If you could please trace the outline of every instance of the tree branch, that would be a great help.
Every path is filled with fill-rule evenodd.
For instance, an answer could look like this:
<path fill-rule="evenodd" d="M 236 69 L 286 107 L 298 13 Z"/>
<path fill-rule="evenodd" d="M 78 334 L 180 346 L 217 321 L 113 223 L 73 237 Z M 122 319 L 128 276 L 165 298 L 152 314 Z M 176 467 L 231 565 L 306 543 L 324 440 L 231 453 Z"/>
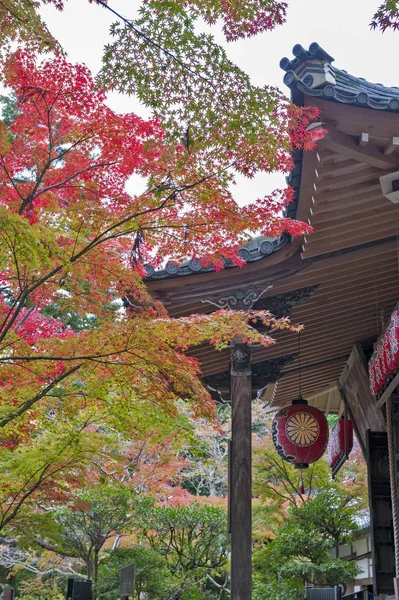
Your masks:
<path fill-rule="evenodd" d="M 83 364 L 79 364 L 66 371 L 65 371 L 46 386 L 42 391 L 37 394 L 32 398 L 23 403 L 18 409 L 4 418 L 0 422 L 0 428 L 4 427 L 11 421 L 20 416 L 30 408 L 43 397 L 60 382 L 78 370 Z"/>

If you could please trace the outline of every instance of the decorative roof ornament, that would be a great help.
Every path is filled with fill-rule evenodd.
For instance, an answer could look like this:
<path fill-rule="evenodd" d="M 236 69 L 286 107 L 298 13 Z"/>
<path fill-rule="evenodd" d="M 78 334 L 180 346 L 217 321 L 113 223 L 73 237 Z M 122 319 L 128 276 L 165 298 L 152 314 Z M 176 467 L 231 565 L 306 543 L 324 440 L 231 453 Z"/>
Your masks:
<path fill-rule="evenodd" d="M 252 395 L 253 399 L 260 398 L 269 384 L 274 383 L 281 377 L 283 370 L 297 358 L 297 353 L 292 353 L 257 363 L 251 362 L 252 384 Z M 203 380 L 208 390 L 216 402 L 229 403 L 231 400 L 231 373 L 229 368 L 228 370 L 211 375 L 206 376 Z"/>
<path fill-rule="evenodd" d="M 315 42 L 310 45 L 308 50 L 304 49 L 300 44 L 296 44 L 293 49 L 294 58 L 291 60 L 285 56 L 280 62 L 280 67 L 285 71 L 284 82 L 291 90 L 293 101 L 299 105 L 303 104 L 303 96 L 305 95 L 324 98 L 328 100 L 350 105 L 370 108 L 390 112 L 399 112 L 399 87 L 386 87 L 379 83 L 371 83 L 362 78 L 353 76 L 333 66 L 334 58 L 330 55 L 318 44 Z"/>
<path fill-rule="evenodd" d="M 293 49 L 295 59 L 291 61 L 288 58 L 284 58 L 280 61 L 280 65 L 283 70 L 287 71 L 284 77 L 284 83 L 289 87 L 294 80 L 298 79 L 307 87 L 316 89 L 330 85 L 335 87 L 336 83 L 335 76 L 331 64 L 335 59 L 328 54 L 316 43 L 312 43 L 307 52 L 300 44 L 296 44 Z"/>
<path fill-rule="evenodd" d="M 201 298 L 201 302 L 211 304 L 219 308 L 228 308 L 234 310 L 249 310 L 253 308 L 254 303 L 258 301 L 265 292 L 272 288 L 271 284 L 265 288 L 264 286 L 256 286 L 252 285 L 247 288 L 240 288 L 235 290 L 231 295 Z"/>

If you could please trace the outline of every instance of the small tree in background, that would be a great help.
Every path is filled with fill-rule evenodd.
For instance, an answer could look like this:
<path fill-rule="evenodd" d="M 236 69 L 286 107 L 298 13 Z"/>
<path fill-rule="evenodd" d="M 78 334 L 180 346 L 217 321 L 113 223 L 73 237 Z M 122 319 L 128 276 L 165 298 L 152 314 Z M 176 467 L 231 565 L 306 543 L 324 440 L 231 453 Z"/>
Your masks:
<path fill-rule="evenodd" d="M 128 489 L 103 487 L 89 488 L 83 492 L 76 494 L 74 502 L 63 508 L 46 512 L 42 517 L 37 518 L 37 527 L 30 537 L 31 541 L 40 547 L 53 552 L 61 556 L 75 558 L 83 562 L 87 578 L 93 581 L 93 599 L 97 598 L 96 593 L 100 555 L 105 543 L 112 537 L 118 534 L 128 533 L 137 525 L 141 512 L 150 503 L 149 499 L 138 499 Z"/>
<path fill-rule="evenodd" d="M 326 456 L 303 471 L 304 492 L 300 490 L 299 482 L 300 476 L 298 469 L 280 457 L 275 449 L 269 432 L 255 444 L 254 459 L 254 492 L 259 500 L 254 509 L 255 538 L 254 567 L 254 597 L 258 600 L 302 600 L 305 582 L 321 585 L 345 584 L 355 576 L 357 568 L 353 561 L 343 561 L 337 558 L 336 547 L 348 543 L 359 530 L 362 519 L 367 520 L 368 515 L 366 466 L 359 447 L 355 447 L 351 458 L 340 471 L 336 479 L 332 480 Z"/>
<path fill-rule="evenodd" d="M 341 470 L 335 480 L 332 479 L 326 456 L 311 465 L 303 471 L 304 492 L 300 492 L 300 472 L 291 464 L 280 457 L 276 451 L 269 432 L 264 436 L 256 440 L 254 446 L 254 481 L 253 485 L 254 495 L 262 501 L 256 506 L 255 515 L 255 521 L 259 518 L 260 523 L 266 524 L 271 530 L 275 530 L 286 521 L 289 510 L 299 508 L 308 502 L 312 503 L 316 496 L 323 491 L 339 494 L 343 501 L 353 505 L 359 514 L 367 513 L 368 508 L 367 487 L 367 468 L 359 446 L 355 445 L 350 458 Z"/>
<path fill-rule="evenodd" d="M 352 540 L 355 533 L 360 529 L 356 520 L 357 510 L 356 504 L 351 505 L 351 499 L 336 491 L 323 490 L 301 506 L 288 510 L 288 520 L 278 531 L 274 540 L 255 553 L 254 560 L 256 573 L 255 580 L 258 592 L 265 600 L 295 599 L 303 597 L 304 584 L 309 583 L 318 586 L 323 585 L 332 586 L 348 582 L 359 572 L 355 561 L 346 561 L 331 557 L 331 550 L 340 544 L 345 544 Z"/>
<path fill-rule="evenodd" d="M 170 571 L 174 577 L 175 585 L 173 597 L 185 597 L 189 598 L 191 593 L 199 594 L 200 587 L 224 573 L 228 563 L 228 556 L 230 540 L 227 531 L 227 516 L 225 510 L 212 506 L 195 503 L 188 506 L 168 507 L 155 507 L 147 514 L 142 531 L 151 548 L 165 557 Z M 217 583 L 213 587 L 219 592 L 220 587 Z"/>

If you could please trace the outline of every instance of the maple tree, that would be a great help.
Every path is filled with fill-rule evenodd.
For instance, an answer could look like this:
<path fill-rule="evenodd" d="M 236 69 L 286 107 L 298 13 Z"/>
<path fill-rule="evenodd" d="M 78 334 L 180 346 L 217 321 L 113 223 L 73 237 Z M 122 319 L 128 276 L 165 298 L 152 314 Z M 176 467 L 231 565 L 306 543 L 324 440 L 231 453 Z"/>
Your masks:
<path fill-rule="evenodd" d="M 229 406 L 222 404 L 217 406 L 217 427 L 212 427 L 206 419 L 198 419 L 193 423 L 195 436 L 197 441 L 196 445 L 183 449 L 184 456 L 187 462 L 182 471 L 182 487 L 196 497 L 225 497 L 227 493 L 227 469 L 228 441 L 231 435 L 231 411 Z"/>
<path fill-rule="evenodd" d="M 199 380 L 199 364 L 184 354 L 189 346 L 207 341 L 222 349 L 237 335 L 249 343 L 272 344 L 272 338 L 253 329 L 252 324 L 295 330 L 285 319 L 276 319 L 266 311 L 244 312 L 223 311 L 176 320 L 169 318 L 164 308 L 150 298 L 143 282 L 146 261 L 156 268 L 168 260 L 196 259 L 221 269 L 227 259 L 242 267 L 238 247 L 254 235 L 276 236 L 285 231 L 294 236 L 310 230 L 308 226 L 282 216 L 293 194 L 289 188 L 239 207 L 229 187 L 238 172 L 250 177 L 261 171 L 289 170 L 293 148 L 311 148 L 322 133 L 307 127 L 317 116 L 316 109 L 291 107 L 277 90 L 255 87 L 209 35 L 197 35 L 194 25 L 200 16 L 211 25 L 221 15 L 227 39 L 246 37 L 271 28 L 284 20 L 285 4 L 273 1 L 251 2 L 236 10 L 224 2 L 144 2 L 136 23 L 113 26 L 114 44 L 106 50 L 100 81 L 103 88 L 137 93 L 140 99 L 152 109 L 154 118 L 146 122 L 133 114 L 118 115 L 105 105 L 105 94 L 84 66 L 69 64 L 37 15 L 41 3 L 11 0 L 1 5 L 4 81 L 13 94 L 6 99 L 0 129 L 0 316 L 0 464 L 18 475 L 3 486 L 3 526 L 15 519 L 27 503 L 48 498 L 50 488 L 59 501 L 67 499 L 65 480 L 72 487 L 86 478 L 117 471 L 122 479 L 127 457 L 122 451 L 112 459 L 112 450 L 131 435 L 140 443 L 145 432 L 155 438 L 153 448 L 170 440 L 171 422 L 182 424 L 186 414 L 208 418 L 216 414 L 213 403 Z M 137 195 L 128 194 L 125 187 L 132 175 L 139 175 L 147 181 L 145 192 Z M 37 62 L 33 51 L 56 50 L 55 58 Z M 13 41 L 21 43 L 23 49 L 10 56 Z M 115 56 L 130 66 L 121 72 Z M 48 0 L 62 10 L 63 0 Z M 64 428 L 74 441 L 65 443 Z M 151 65 L 143 79 L 143 63 Z M 22 473 L 22 464 L 28 459 L 29 469 Z M 173 470 L 157 484 L 165 483 Z M 186 425 L 178 430 L 184 437 Z"/>
<path fill-rule="evenodd" d="M 197 417 L 197 429 L 216 413 L 212 400 L 199 381 L 200 365 L 184 353 L 191 346 L 208 341 L 220 350 L 237 335 L 249 343 L 272 344 L 273 339 L 251 327 L 260 320 L 266 327 L 296 330 L 286 319 L 276 319 L 266 311 L 244 312 L 223 311 L 176 320 L 169 318 L 163 306 L 153 301 L 145 288 L 145 262 L 159 268 L 167 260 L 196 259 L 219 270 L 227 261 L 244 266 L 237 249 L 254 235 L 276 236 L 285 231 L 294 236 L 310 230 L 308 226 L 283 217 L 293 191 L 287 188 L 239 207 L 230 188 L 238 174 L 252 177 L 263 171 L 288 171 L 292 165 L 291 150 L 312 148 L 323 131 L 307 127 L 319 114 L 313 107 L 292 107 L 277 89 L 255 86 L 210 34 L 198 33 L 199 18 L 211 25 L 222 17 L 224 35 L 229 41 L 269 30 L 285 20 L 286 4 L 275 0 L 249 1 L 238 6 L 222 0 L 144 1 L 134 21 L 117 16 L 97 84 L 84 66 L 70 65 L 38 16 L 39 1 L 9 0 L 0 6 L 0 43 L 4 43 L 4 80 L 11 91 L 0 127 L 0 317 L 0 492 L 2 524 L 18 536 L 26 524 L 36 523 L 43 536 L 34 540 L 43 547 L 85 559 L 88 574 L 97 579 L 99 553 L 108 537 L 122 535 L 132 527 L 130 505 L 137 495 L 154 495 L 165 504 L 146 511 L 143 535 L 149 544 L 167 557 L 170 572 L 179 578 L 178 594 L 200 584 L 202 597 L 208 596 L 207 584 L 222 598 L 228 595 L 226 569 L 228 547 L 223 509 L 196 505 L 180 486 L 186 474 L 201 485 L 210 474 L 190 465 L 180 451 L 192 434 L 191 416 Z M 104 89 L 136 94 L 153 113 L 148 122 L 132 114 L 118 115 L 106 106 Z M 224 435 L 205 432 L 206 452 L 221 455 L 217 470 L 223 473 Z M 133 174 L 147 180 L 143 194 L 128 194 L 125 187 Z M 32 51 L 56 50 L 56 57 L 39 63 Z M 12 56 L 9 51 L 15 40 L 24 48 Z M 48 0 L 62 11 L 64 0 Z M 120 512 L 109 509 L 111 495 Z"/>
<path fill-rule="evenodd" d="M 123 422 L 124 426 L 114 426 L 101 414 L 86 410 L 81 410 L 74 416 L 59 414 L 57 419 L 42 417 L 33 434 L 14 448 L 3 447 L 0 452 L 0 531 L 7 526 L 11 527 L 16 535 L 24 530 L 34 517 L 38 504 L 44 510 L 70 502 L 78 489 L 89 485 L 96 486 L 116 485 L 137 495 L 152 495 L 160 499 L 185 496 L 179 485 L 181 477 L 180 473 L 187 463 L 179 455 L 179 449 L 184 440 L 188 445 L 190 437 L 190 426 L 181 419 L 169 420 L 162 428 L 154 415 L 146 411 L 145 417 L 138 411 L 135 416 L 142 420 L 142 425 Z M 172 436 L 171 430 L 178 425 L 188 432 Z M 170 420 L 169 437 L 165 437 Z M 132 442 L 131 435 L 136 438 Z"/>
<path fill-rule="evenodd" d="M 51 453 L 45 445 L 60 437 L 54 427 L 38 436 L 41 443 L 36 454 L 26 442 L 9 454 L 10 460 L 23 449 L 24 453 L 20 461 L 20 472 L 16 474 L 15 461 L 7 465 L 8 471 L 1 474 L 1 492 L 0 504 L 4 510 L 3 522 L 13 537 L 0 551 L 0 565 L 15 573 L 33 574 L 26 584 L 18 583 L 19 590 L 30 588 L 46 591 L 50 585 L 63 587 L 62 575 L 70 573 L 85 577 L 90 576 L 96 582 L 100 556 L 102 561 L 107 557 L 103 545 L 112 537 L 112 547 L 117 547 L 132 528 L 136 530 L 143 511 L 154 499 L 171 502 L 173 498 L 186 501 L 185 493 L 178 485 L 181 478 L 179 473 L 186 464 L 179 456 L 176 438 L 157 443 L 151 439 L 131 441 L 105 427 L 97 415 L 93 415 L 91 424 L 85 432 L 75 433 L 75 440 L 68 452 Z M 44 479 L 35 488 L 31 470 L 46 459 L 48 464 Z M 21 475 L 19 481 L 9 481 L 9 473 Z M 24 492 L 27 496 L 22 506 L 16 506 Z M 114 585 L 104 573 L 107 585 Z M 35 496 L 28 495 L 31 488 Z M 18 549 L 17 541 L 24 550 Z M 74 460 L 67 460 L 72 455 Z"/>
<path fill-rule="evenodd" d="M 223 19 L 223 30 L 227 40 L 231 41 L 239 38 L 248 37 L 270 30 L 285 22 L 286 17 L 287 3 L 276 0 L 263 0 L 259 2 L 249 0 L 245 5 L 228 3 L 218 0 L 176 0 L 167 3 L 167 9 L 172 13 L 182 9 L 187 10 L 189 15 L 193 17 L 200 16 L 207 24 L 214 25 L 219 18 Z M 41 19 L 39 13 L 41 4 L 53 4 L 57 9 L 62 10 L 67 0 L 8 0 L 1 5 L 0 12 L 2 26 L 0 30 L 1 42 L 7 42 L 11 39 L 26 42 L 41 50 L 46 50 L 57 47 L 57 43 Z M 157 0 L 145 0 L 143 4 L 149 6 L 154 10 L 165 7 L 166 3 L 162 3 Z M 107 1 L 89 0 L 89 2 L 107 6 Z"/>
<path fill-rule="evenodd" d="M 190 319 L 169 320 L 161 306 L 151 303 L 142 282 L 142 261 L 148 258 L 157 264 L 172 253 L 178 259 L 208 250 L 203 260 L 219 264 L 223 257 L 237 258 L 237 249 L 245 232 L 257 230 L 277 233 L 284 229 L 296 231 L 302 227 L 279 215 L 282 204 L 273 199 L 240 209 L 231 197 L 220 198 L 221 183 L 214 174 L 205 177 L 194 169 L 193 154 L 183 161 L 183 150 L 165 145 L 158 123 L 144 121 L 133 115 L 117 115 L 104 105 L 104 94 L 95 87 L 87 68 L 69 65 L 62 57 L 37 66 L 29 54 L 19 51 L 7 65 L 8 82 L 17 98 L 18 111 L 9 128 L 3 122 L 0 167 L 2 274 L 3 297 L 1 310 L 3 317 L 0 333 L 3 390 L 7 392 L 7 404 L 2 410 L 0 427 L 16 421 L 62 383 L 62 391 L 72 409 L 74 399 L 80 402 L 82 393 L 73 383 L 78 375 L 84 382 L 84 396 L 101 403 L 105 394 L 126 394 L 127 389 L 134 390 L 134 400 L 168 403 L 179 395 L 197 398 L 196 406 L 211 410 L 211 403 L 196 379 L 198 366 L 181 352 L 190 345 L 210 339 L 217 347 L 222 347 L 234 334 L 267 345 L 272 341 L 248 326 L 248 322 L 261 318 L 266 325 L 289 327 L 285 320 L 275 320 L 267 313 L 245 314 L 222 311 L 211 316 L 194 316 Z M 40 310 L 50 305 L 98 316 L 102 325 L 75 333 L 55 319 L 41 315 Z M 126 180 L 133 172 L 148 176 L 150 185 L 139 197 L 130 197 L 125 190 Z M 143 309 L 139 312 L 124 313 L 107 310 L 107 301 L 127 295 Z M 187 246 L 187 226 L 191 232 Z M 145 243 L 139 243 L 145 233 Z"/>
<path fill-rule="evenodd" d="M 367 492 L 367 468 L 359 446 L 357 442 L 349 460 L 345 464 L 336 478 L 332 480 L 326 456 L 302 471 L 304 491 L 301 491 L 299 470 L 283 459 L 276 453 L 271 434 L 271 421 L 270 416 L 266 435 L 256 437 L 254 441 L 254 479 L 253 488 L 255 497 L 259 499 L 260 503 L 256 508 L 259 533 L 260 539 L 263 533 L 273 536 L 275 531 L 286 521 L 289 510 L 296 510 L 313 501 L 314 497 L 324 492 L 341 495 L 345 502 L 352 503 L 359 515 L 363 512 L 367 512 L 368 503 Z"/>
<path fill-rule="evenodd" d="M 0 3 L 0 46 L 2 53 L 9 51 L 14 43 L 25 45 L 33 50 L 40 51 L 49 51 L 56 48 L 60 48 L 57 42 L 51 34 L 39 14 L 40 2 L 35 0 L 7 0 Z"/>
<path fill-rule="evenodd" d="M 8 536 L 0 537 L 0 568 L 7 570 L 7 578 L 17 590 L 18 597 L 22 600 L 29 600 L 36 598 L 48 597 L 54 600 L 63 600 L 65 596 L 63 590 L 65 577 L 82 577 L 81 573 L 75 570 L 72 565 L 72 561 L 46 551 L 39 553 L 31 548 L 22 550 L 15 539 Z"/>
<path fill-rule="evenodd" d="M 224 35 L 228 41 L 252 36 L 272 29 L 285 21 L 286 3 L 275 0 L 265 0 L 234 4 L 218 0 L 183 0 L 161 2 L 154 0 L 144 0 L 139 8 L 137 19 L 125 18 L 103 0 L 89 0 L 94 4 L 109 10 L 117 18 L 111 29 L 112 43 L 106 46 L 99 80 L 104 88 L 136 94 L 140 101 L 151 109 L 153 115 L 161 121 L 165 136 L 171 139 L 174 145 L 181 142 L 189 152 L 197 151 L 203 172 L 207 176 L 216 169 L 219 176 L 234 182 L 235 171 L 252 177 L 258 171 L 290 170 L 290 140 L 281 124 L 288 114 L 295 122 L 298 112 L 305 118 L 301 134 L 297 130 L 296 141 L 312 144 L 312 138 L 306 130 L 306 114 L 312 113 L 312 109 L 303 110 L 292 107 L 278 90 L 269 86 L 254 86 L 247 74 L 229 59 L 225 51 L 215 40 L 212 34 L 197 33 L 196 27 L 200 18 L 211 25 L 222 18 Z M 64 0 L 45 0 L 62 11 L 65 4 Z M 20 25 L 17 21 L 14 25 L 17 30 Z M 8 0 L 11 7 L 14 0 Z"/>
<path fill-rule="evenodd" d="M 355 562 L 332 557 L 330 553 L 331 549 L 340 544 L 348 544 L 360 529 L 356 519 L 356 506 L 351 506 L 350 502 L 336 491 L 324 490 L 298 508 L 291 508 L 286 523 L 281 527 L 272 541 L 254 553 L 255 579 L 254 598 L 297 600 L 302 599 L 305 584 L 312 584 L 317 587 L 326 585 L 331 586 L 343 584 L 353 579 L 359 570 Z"/>

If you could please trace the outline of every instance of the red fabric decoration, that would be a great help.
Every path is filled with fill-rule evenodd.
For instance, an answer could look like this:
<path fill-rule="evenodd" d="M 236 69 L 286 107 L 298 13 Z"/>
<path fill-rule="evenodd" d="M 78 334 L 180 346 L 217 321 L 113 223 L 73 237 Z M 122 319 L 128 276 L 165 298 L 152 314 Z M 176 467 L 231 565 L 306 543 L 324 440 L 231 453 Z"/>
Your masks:
<path fill-rule="evenodd" d="M 391 365 L 391 369 L 397 368 L 399 363 L 399 310 L 396 310 L 391 316 L 390 326 L 389 324 L 388 332 L 390 348 L 392 364 Z"/>
<path fill-rule="evenodd" d="M 307 468 L 309 464 L 318 461 L 324 453 L 328 442 L 329 433 L 327 420 L 321 411 L 308 405 L 307 401 L 301 399 L 293 402 L 292 405 L 279 411 L 273 421 L 272 429 L 273 441 L 278 452 L 283 459 L 293 464 L 298 468 Z"/>
<path fill-rule="evenodd" d="M 349 455 L 353 447 L 353 424 L 351 420 L 346 420 L 342 417 L 337 423 L 333 429 L 331 435 L 328 450 L 330 468 L 335 468 L 339 462 L 345 455 Z M 345 433 L 347 436 L 347 448 L 345 453 Z"/>
<path fill-rule="evenodd" d="M 383 361 L 384 369 L 386 373 L 391 373 L 395 367 L 395 361 L 391 350 L 390 333 L 390 326 L 385 333 L 382 340 L 383 350 Z"/>
<path fill-rule="evenodd" d="M 376 371 L 375 362 L 375 354 L 374 352 L 370 359 L 368 367 L 369 367 L 369 376 L 370 388 L 372 392 L 373 395 L 376 396 L 378 392 L 378 388 Z"/>
<path fill-rule="evenodd" d="M 399 310 L 395 310 L 392 314 L 389 326 L 384 334 L 380 337 L 375 350 L 369 362 L 369 378 L 371 391 L 375 397 L 387 382 L 388 378 L 392 375 L 393 371 L 399 367 Z"/>

